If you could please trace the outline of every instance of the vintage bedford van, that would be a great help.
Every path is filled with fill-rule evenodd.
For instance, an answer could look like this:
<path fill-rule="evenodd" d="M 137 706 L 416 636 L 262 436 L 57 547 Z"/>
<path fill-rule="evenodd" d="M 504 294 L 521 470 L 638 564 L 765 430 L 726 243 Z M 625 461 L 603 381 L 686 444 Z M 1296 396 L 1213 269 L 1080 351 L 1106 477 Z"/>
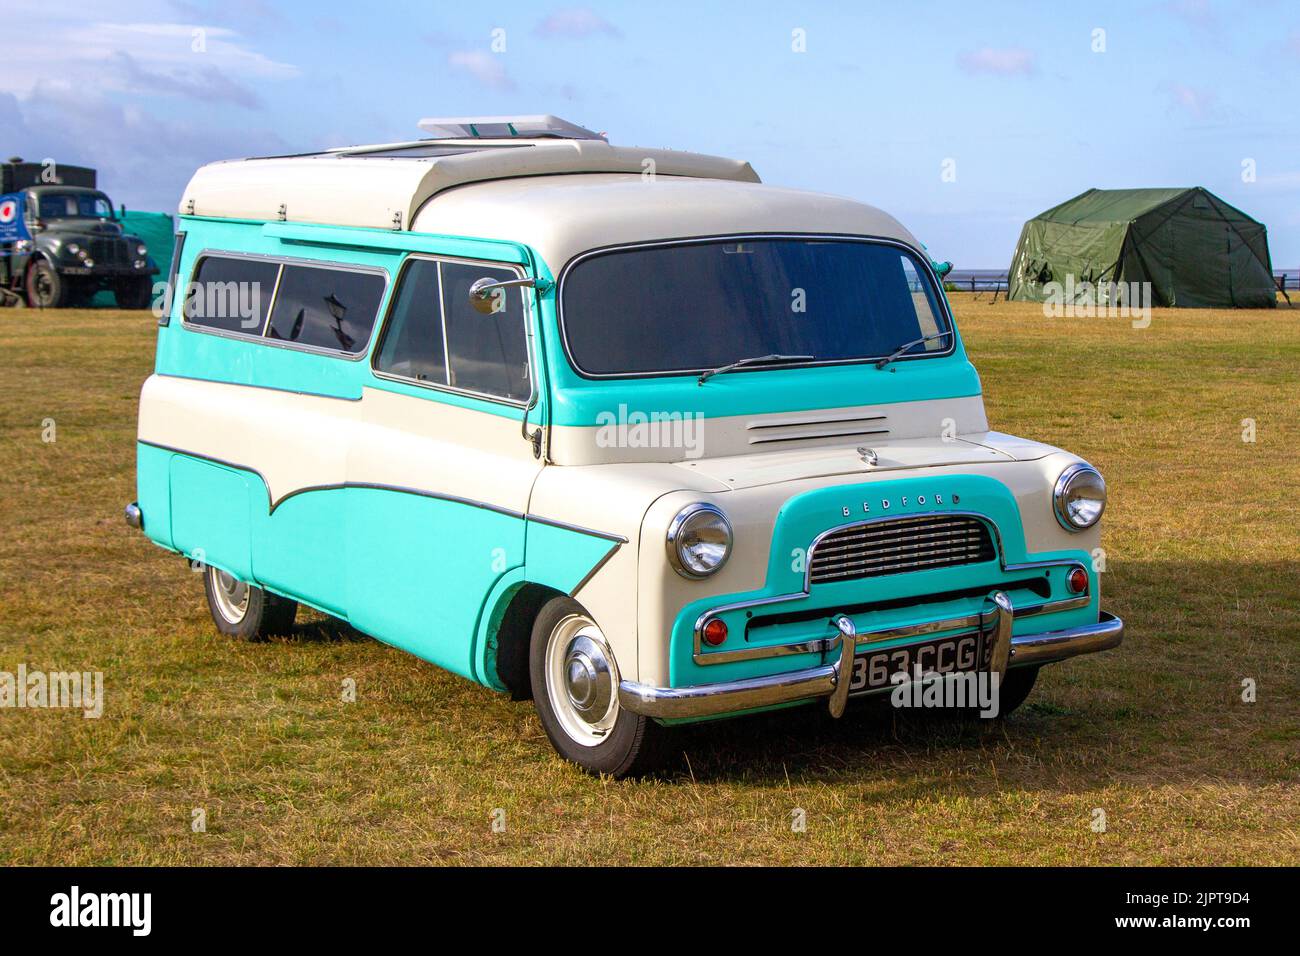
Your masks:
<path fill-rule="evenodd" d="M 142 386 L 138 433 L 138 501 L 126 508 L 129 522 L 203 571 L 209 608 L 220 633 L 245 638 L 286 631 L 303 603 L 451 671 L 534 704 L 557 752 L 591 771 L 622 775 L 645 768 L 672 724 L 817 702 L 839 717 L 849 696 L 885 693 L 915 675 L 967 671 L 998 676 L 1004 714 L 1026 697 L 1042 664 L 1119 645 L 1123 623 L 1101 609 L 1095 558 L 1106 486 L 1093 467 L 1062 450 L 989 430 L 980 390 L 933 266 L 918 240 L 887 213 L 851 200 L 763 185 L 748 163 L 690 153 L 611 146 L 602 136 L 549 117 L 424 121 L 432 139 L 205 165 L 183 194 L 170 301 L 160 314 L 155 373 Z"/>

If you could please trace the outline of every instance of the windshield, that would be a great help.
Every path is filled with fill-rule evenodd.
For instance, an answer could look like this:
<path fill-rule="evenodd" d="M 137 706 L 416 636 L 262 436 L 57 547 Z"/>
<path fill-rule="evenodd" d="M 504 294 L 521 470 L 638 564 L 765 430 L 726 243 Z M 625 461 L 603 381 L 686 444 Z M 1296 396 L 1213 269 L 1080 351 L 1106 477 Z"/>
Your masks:
<path fill-rule="evenodd" d="M 43 219 L 72 218 L 112 218 L 112 208 L 107 196 L 83 193 L 42 193 L 38 198 L 38 218 Z"/>
<path fill-rule="evenodd" d="M 950 329 L 929 273 L 910 252 L 886 243 L 841 239 L 763 238 L 707 241 L 624 249 L 595 255 L 576 263 L 563 280 L 562 323 L 569 356 L 581 372 L 593 375 L 630 375 L 709 370 L 753 356 L 812 356 L 815 362 L 846 362 L 885 357 L 906 343 Z M 914 345 L 905 356 L 948 352 L 953 344 L 949 335 Z"/>

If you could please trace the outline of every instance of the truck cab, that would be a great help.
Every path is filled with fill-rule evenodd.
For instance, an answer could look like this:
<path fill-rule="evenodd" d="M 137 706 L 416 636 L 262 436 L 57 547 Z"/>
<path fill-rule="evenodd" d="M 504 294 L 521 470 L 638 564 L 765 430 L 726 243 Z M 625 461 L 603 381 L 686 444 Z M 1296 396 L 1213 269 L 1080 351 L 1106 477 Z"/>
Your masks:
<path fill-rule="evenodd" d="M 4 188 L 22 219 L 23 237 L 4 242 L 0 279 L 11 294 L 20 296 L 33 308 L 84 307 L 101 290 L 111 290 L 119 308 L 138 309 L 150 305 L 153 281 L 159 270 L 141 238 L 127 232 L 115 214 L 111 198 L 94 185 L 95 171 L 79 167 L 56 167 L 55 182 L 42 181 L 44 166 L 13 161 L 2 164 L 5 184 L 14 188 Z"/>

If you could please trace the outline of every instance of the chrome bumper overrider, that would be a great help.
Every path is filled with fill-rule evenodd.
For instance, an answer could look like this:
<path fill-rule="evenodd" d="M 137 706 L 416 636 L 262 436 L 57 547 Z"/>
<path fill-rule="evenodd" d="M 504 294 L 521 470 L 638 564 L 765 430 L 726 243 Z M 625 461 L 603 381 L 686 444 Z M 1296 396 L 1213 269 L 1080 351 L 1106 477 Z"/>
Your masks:
<path fill-rule="evenodd" d="M 838 652 L 838 658 L 832 663 L 769 676 L 679 688 L 656 687 L 626 680 L 619 682 L 620 705 L 635 713 L 657 718 L 692 718 L 719 715 L 826 697 L 832 716 L 839 717 L 844 712 L 857 645 L 881 639 L 873 632 L 858 633 L 849 617 L 835 614 L 831 621 L 840 634 L 826 641 L 825 649 Z M 988 596 L 985 610 L 978 615 L 978 628 L 993 645 L 989 669 L 1003 674 L 1009 665 L 1039 664 L 1118 647 L 1123 638 L 1123 621 L 1103 611 L 1097 624 L 1013 637 L 1010 626 L 1015 615 L 1006 593 L 997 590 Z"/>

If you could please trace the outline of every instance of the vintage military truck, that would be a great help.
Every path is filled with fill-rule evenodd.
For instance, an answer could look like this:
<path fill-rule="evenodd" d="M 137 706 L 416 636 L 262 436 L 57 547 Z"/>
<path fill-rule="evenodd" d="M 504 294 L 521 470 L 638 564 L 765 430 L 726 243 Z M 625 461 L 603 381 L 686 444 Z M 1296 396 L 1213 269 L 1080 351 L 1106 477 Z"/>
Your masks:
<path fill-rule="evenodd" d="M 110 198 L 96 187 L 96 170 L 54 163 L 29 163 L 16 157 L 0 164 L 0 284 L 7 298 L 21 297 L 33 308 L 54 308 L 87 304 L 99 290 L 112 290 L 119 308 L 144 308 L 150 305 L 153 279 L 159 270 L 140 237 L 126 233 L 114 212 Z"/>

